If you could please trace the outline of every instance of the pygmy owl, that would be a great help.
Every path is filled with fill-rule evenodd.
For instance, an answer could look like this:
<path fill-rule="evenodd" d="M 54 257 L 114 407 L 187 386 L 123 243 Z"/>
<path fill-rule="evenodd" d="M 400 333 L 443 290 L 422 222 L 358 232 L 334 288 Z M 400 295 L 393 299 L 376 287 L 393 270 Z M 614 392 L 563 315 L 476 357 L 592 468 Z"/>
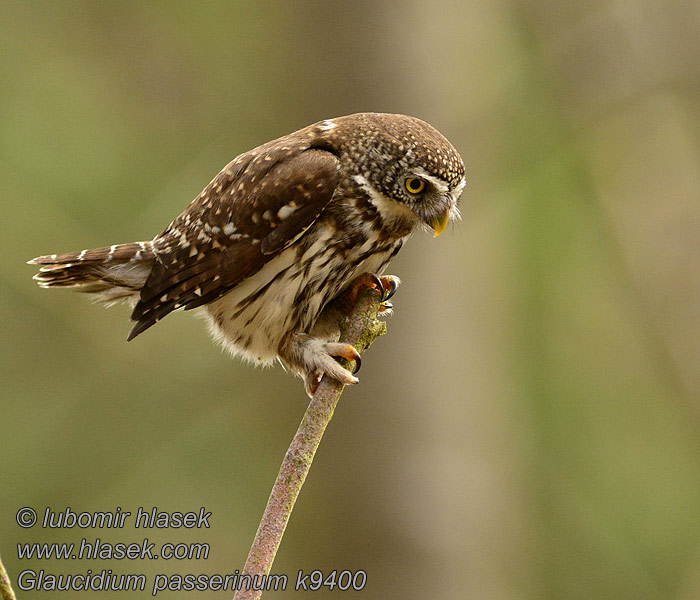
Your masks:
<path fill-rule="evenodd" d="M 123 299 L 133 302 L 132 320 L 136 322 L 127 339 L 131 340 L 177 308 L 204 312 L 212 334 L 230 352 L 257 364 L 269 364 L 278 358 L 289 370 L 305 379 L 307 393 L 313 394 L 323 374 L 345 383 L 357 383 L 357 378 L 334 359 L 339 356 L 351 360 L 360 358 L 353 347 L 338 343 L 339 329 L 332 302 L 361 275 L 369 273 L 392 293 L 399 281 L 393 277 L 378 278 L 414 230 L 421 227 L 439 235 L 458 214 L 457 202 L 465 185 L 463 160 L 453 146 L 432 126 L 416 118 L 396 114 L 362 113 L 322 121 L 241 154 L 225 167 L 179 217 L 153 240 L 37 257 L 29 263 L 42 265 L 35 278 L 42 287 L 67 287 L 92 294 L 107 304 Z"/>

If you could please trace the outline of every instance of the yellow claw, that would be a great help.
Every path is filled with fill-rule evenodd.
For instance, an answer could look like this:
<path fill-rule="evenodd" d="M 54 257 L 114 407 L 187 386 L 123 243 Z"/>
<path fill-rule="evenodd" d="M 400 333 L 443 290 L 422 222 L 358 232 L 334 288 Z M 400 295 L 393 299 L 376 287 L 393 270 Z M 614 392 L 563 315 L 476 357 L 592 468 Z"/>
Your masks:
<path fill-rule="evenodd" d="M 431 220 L 429 224 L 435 230 L 434 237 L 437 237 L 443 233 L 447 227 L 450 217 L 450 212 L 446 211 L 445 213 L 436 217 Z"/>

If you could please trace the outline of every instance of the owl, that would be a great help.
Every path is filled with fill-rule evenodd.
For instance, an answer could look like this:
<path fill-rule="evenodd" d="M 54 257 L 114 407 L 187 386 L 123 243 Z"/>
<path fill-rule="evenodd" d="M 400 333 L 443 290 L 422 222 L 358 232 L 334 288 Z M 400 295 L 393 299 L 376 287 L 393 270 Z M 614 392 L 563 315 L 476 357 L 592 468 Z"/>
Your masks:
<path fill-rule="evenodd" d="M 334 301 L 356 281 L 369 278 L 389 296 L 400 282 L 396 277 L 382 276 L 387 266 L 413 232 L 421 228 L 440 236 L 450 221 L 459 217 L 458 201 L 465 186 L 464 165 L 460 155 L 444 136 L 421 119 L 396 114 L 360 113 L 321 121 L 243 153 L 230 162 L 167 228 L 151 240 L 35 258 L 29 262 L 41 266 L 35 278 L 41 287 L 65 287 L 88 293 L 107 304 L 126 299 L 133 304 L 131 340 L 177 309 L 198 311 L 207 319 L 211 335 L 233 354 L 263 366 L 278 360 L 291 372 L 303 378 L 308 395 L 313 394 L 324 374 L 347 385 L 359 381 L 335 359 L 360 360 L 354 347 L 339 343 L 338 311 Z"/>

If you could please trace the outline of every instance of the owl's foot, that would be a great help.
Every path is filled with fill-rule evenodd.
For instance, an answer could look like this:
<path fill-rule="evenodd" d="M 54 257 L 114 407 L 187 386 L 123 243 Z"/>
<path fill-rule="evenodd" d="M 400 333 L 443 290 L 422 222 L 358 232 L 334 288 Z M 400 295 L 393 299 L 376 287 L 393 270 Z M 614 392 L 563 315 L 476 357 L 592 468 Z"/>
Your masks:
<path fill-rule="evenodd" d="M 353 304 L 355 303 L 361 291 L 365 288 L 377 289 L 381 295 L 382 304 L 386 303 L 395 293 L 401 283 L 398 277 L 389 275 L 380 277 L 373 273 L 365 273 L 361 275 L 352 283 L 350 291 L 350 297 Z M 391 309 L 392 305 L 388 302 L 388 308 Z"/>
<path fill-rule="evenodd" d="M 335 342 L 330 342 L 304 335 L 298 335 L 293 343 L 293 353 L 294 359 L 292 363 L 299 365 L 299 370 L 304 376 L 306 391 L 310 397 L 314 395 L 323 376 L 326 375 L 344 384 L 355 384 L 359 381 L 354 374 L 358 372 L 361 365 L 360 355 L 352 345 Z M 355 367 L 352 372 L 337 362 L 335 358 L 342 358 L 351 362 L 355 362 Z"/>
<path fill-rule="evenodd" d="M 352 345 L 324 340 L 337 338 L 339 331 L 333 328 L 319 327 L 318 321 L 312 334 L 296 334 L 290 343 L 280 348 L 280 355 L 286 365 L 304 378 L 307 393 L 311 398 L 316 391 L 324 374 L 344 384 L 359 383 L 355 374 L 359 371 L 361 364 L 360 355 Z M 380 277 L 371 273 L 365 273 L 355 280 L 345 294 L 336 299 L 331 307 L 325 307 L 325 321 L 336 323 L 338 318 L 347 312 L 356 301 L 362 291 L 367 287 L 377 289 L 381 295 L 380 314 L 384 316 L 391 314 L 392 304 L 388 300 L 393 296 L 400 283 L 399 277 L 387 276 Z M 339 364 L 335 358 L 341 358 L 356 364 L 352 372 Z"/>

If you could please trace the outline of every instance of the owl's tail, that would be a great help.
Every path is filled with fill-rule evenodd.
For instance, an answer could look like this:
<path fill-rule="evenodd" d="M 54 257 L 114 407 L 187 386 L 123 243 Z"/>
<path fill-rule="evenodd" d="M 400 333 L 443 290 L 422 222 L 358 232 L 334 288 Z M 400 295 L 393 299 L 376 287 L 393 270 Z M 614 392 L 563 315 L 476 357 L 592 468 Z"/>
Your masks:
<path fill-rule="evenodd" d="M 85 250 L 74 253 L 46 255 L 32 259 L 27 263 L 41 265 L 39 272 L 34 277 L 40 286 L 46 288 L 71 288 L 77 291 L 93 294 L 98 301 L 109 304 L 121 300 L 136 300 L 153 266 L 155 256 L 152 241 L 114 245 L 109 247 Z"/>

